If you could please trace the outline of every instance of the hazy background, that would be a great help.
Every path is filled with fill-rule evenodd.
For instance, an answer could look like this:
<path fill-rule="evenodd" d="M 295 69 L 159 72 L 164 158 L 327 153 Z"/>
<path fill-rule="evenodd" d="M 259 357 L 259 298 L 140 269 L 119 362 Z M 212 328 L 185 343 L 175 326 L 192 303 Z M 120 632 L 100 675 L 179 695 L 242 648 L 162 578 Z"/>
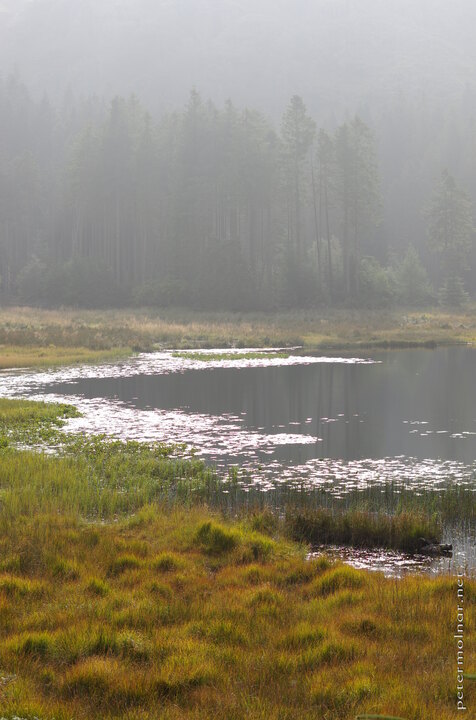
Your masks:
<path fill-rule="evenodd" d="M 134 92 L 152 109 L 161 111 L 184 103 L 193 84 L 219 104 L 231 96 L 238 105 L 251 104 L 276 117 L 292 94 L 303 95 L 312 114 L 321 123 L 354 111 L 376 115 L 402 94 L 407 98 L 450 103 L 474 92 L 476 53 L 474 30 L 476 23 L 476 4 L 469 0 L 80 0 L 2 0 L 0 7 L 0 63 L 5 72 L 16 70 L 35 93 L 47 92 L 58 101 L 66 91 L 109 96 Z"/>
<path fill-rule="evenodd" d="M 450 273 L 450 263 L 429 246 L 427 211 L 445 167 L 470 203 L 476 201 L 476 2 L 465 0 L 0 0 L 0 160 L 4 166 L 0 174 L 0 289 L 9 298 L 20 295 L 19 274 L 37 260 L 46 265 L 79 257 L 104 262 L 130 299 L 136 286 L 155 278 L 189 288 L 196 257 L 204 258 L 203 249 L 218 241 L 228 273 L 248 277 L 255 269 L 259 252 L 262 265 L 248 294 L 266 286 L 257 308 L 329 301 L 329 275 L 323 272 L 314 289 L 301 272 L 310 272 L 316 232 L 320 233 L 322 269 L 328 253 L 334 252 L 335 300 L 349 300 L 351 293 L 345 287 L 346 241 L 338 167 L 329 181 L 330 242 L 326 236 L 322 180 L 316 149 L 319 128 L 332 136 L 359 116 L 372 136 L 365 151 L 370 166 L 361 168 L 363 177 L 374 162 L 379 211 L 361 234 L 356 273 L 362 256 L 374 258 L 363 270 L 372 286 L 373 303 L 404 297 L 406 289 L 395 290 L 395 276 L 409 248 L 414 248 L 429 279 L 434 302 L 449 273 L 459 275 L 468 292 L 474 291 L 474 236 Z M 316 124 L 314 139 L 295 178 L 285 165 L 282 120 L 292 96 L 299 96 Z M 202 136 L 193 136 L 203 158 L 198 162 L 186 134 L 193 121 L 189 98 L 194 87 L 201 97 Z M 208 253 L 207 269 L 192 296 L 167 291 L 168 302 L 194 303 L 219 270 L 214 264 L 217 254 Z M 149 207 L 161 208 L 156 218 L 144 207 L 144 197 L 126 209 L 141 188 L 157 188 L 157 197 L 148 196 Z M 244 137 L 245 108 L 259 111 L 253 136 Z M 154 170 L 142 168 L 142 180 L 132 178 L 141 153 L 154 158 Z M 219 232 L 211 215 L 219 203 L 226 228 Z M 233 140 L 228 147 L 217 137 L 227 123 Z M 164 297 L 161 292 L 135 294 L 147 303 Z M 269 190 L 269 197 L 256 206 L 256 188 Z M 309 285 L 301 297 L 285 288 Z M 226 114 L 226 101 L 232 100 L 237 117 Z M 206 212 L 200 239 L 192 236 Z M 233 222 L 241 229 L 232 249 Z M 301 182 L 299 204 L 293 201 L 297 181 Z M 182 278 L 185 258 L 192 258 L 191 267 Z M 234 171 L 234 178 L 223 180 L 223 168 Z M 312 163 L 319 190 L 311 187 Z M 87 170 L 75 161 L 91 157 Z M 301 232 L 303 249 L 293 256 Z M 247 187 L 248 178 L 255 177 L 255 190 Z M 260 151 L 262 164 L 251 166 Z M 113 186 L 117 191 L 112 201 L 108 194 Z"/>
<path fill-rule="evenodd" d="M 291 95 L 301 94 L 318 122 L 324 123 L 356 111 L 377 120 L 390 104 L 404 98 L 442 104 L 472 98 L 475 89 L 476 49 L 473 32 L 476 25 L 476 4 L 471 0 L 6 0 L 0 2 L 0 64 L 6 74 L 15 70 L 34 93 L 47 92 L 53 100 L 61 100 L 68 90 L 88 95 L 94 92 L 107 97 L 135 92 L 154 112 L 184 104 L 192 85 L 219 104 L 231 97 L 238 105 L 253 105 L 277 118 Z"/>

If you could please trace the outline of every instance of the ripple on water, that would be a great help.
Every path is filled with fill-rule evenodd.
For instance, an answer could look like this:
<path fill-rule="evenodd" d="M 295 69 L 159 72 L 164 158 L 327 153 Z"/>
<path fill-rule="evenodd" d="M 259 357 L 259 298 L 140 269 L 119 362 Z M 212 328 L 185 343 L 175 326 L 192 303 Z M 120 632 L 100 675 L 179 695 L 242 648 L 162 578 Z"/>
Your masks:
<path fill-rule="evenodd" d="M 104 398 L 87 399 L 80 395 L 61 395 L 48 391 L 48 387 L 60 383 L 76 384 L 85 379 L 126 378 L 143 375 L 159 375 L 215 368 L 271 367 L 327 363 L 348 365 L 379 364 L 369 358 L 345 358 L 290 355 L 286 357 L 258 357 L 233 359 L 230 355 L 244 353 L 243 349 L 222 351 L 225 359 L 199 360 L 200 352 L 187 353 L 187 357 L 175 357 L 171 351 L 145 354 L 117 363 L 65 368 L 48 371 L 3 374 L 1 381 L 1 395 L 12 397 L 27 397 L 49 401 L 72 402 L 83 413 L 83 417 L 69 420 L 66 428 L 72 432 L 100 434 L 106 432 L 121 439 L 184 444 L 198 456 L 214 463 L 221 468 L 237 462 L 244 470 L 249 484 L 265 488 L 284 483 L 306 489 L 322 488 L 338 496 L 354 491 L 391 484 L 396 488 L 412 488 L 417 491 L 440 489 L 449 483 L 473 487 L 476 468 L 476 463 L 466 464 L 452 460 L 424 459 L 402 456 L 373 459 L 344 460 L 332 458 L 313 458 L 302 464 L 277 460 L 275 453 L 282 446 L 307 446 L 323 442 L 316 433 L 292 432 L 296 426 L 307 427 L 313 423 L 313 417 L 290 421 L 289 426 L 277 425 L 273 433 L 267 433 L 263 427 L 250 428 L 245 426 L 245 412 L 228 413 L 218 416 L 196 412 L 190 413 L 185 409 L 166 410 L 151 408 L 140 410 L 116 399 Z M 428 422 L 423 419 L 403 420 L 411 433 L 429 434 Z M 319 419 L 319 426 L 344 422 L 345 413 L 338 413 L 336 417 L 324 416 Z M 473 430 L 451 434 L 452 438 L 464 439 L 476 434 Z M 358 413 L 353 413 L 352 421 L 363 422 Z M 448 434 L 448 430 L 437 429 L 436 434 Z"/>
<path fill-rule="evenodd" d="M 0 394 L 7 397 L 20 397 L 75 404 L 84 416 L 68 420 L 66 429 L 73 433 L 101 434 L 105 432 L 121 439 L 185 444 L 185 450 L 214 463 L 220 468 L 239 466 L 243 471 L 239 484 L 245 492 L 255 486 L 266 493 L 284 485 L 306 490 L 324 489 L 336 498 L 343 498 L 350 493 L 379 487 L 384 491 L 390 484 L 397 491 L 408 487 L 418 493 L 430 490 L 438 491 L 450 484 L 473 488 L 476 471 L 476 463 L 466 464 L 451 460 L 414 458 L 403 455 L 373 459 L 344 460 L 332 458 L 314 458 L 302 463 L 285 462 L 275 456 L 280 446 L 317 444 L 323 440 L 318 435 L 294 430 L 305 429 L 314 422 L 312 416 L 293 420 L 287 425 L 276 425 L 272 434 L 262 426 L 246 428 L 245 412 L 228 412 L 218 416 L 179 409 L 167 410 L 148 408 L 140 410 L 116 399 L 104 398 L 87 399 L 81 395 L 59 395 L 47 387 L 63 382 L 74 386 L 87 379 L 126 378 L 143 375 L 162 375 L 214 368 L 234 368 L 273 367 L 327 363 L 338 364 L 375 364 L 374 360 L 360 358 L 311 357 L 294 355 L 287 357 L 260 357 L 232 359 L 231 355 L 245 351 L 226 351 L 226 357 L 205 362 L 198 357 L 174 357 L 171 352 L 143 354 L 123 362 L 37 372 L 29 371 L 1 373 Z M 325 549 L 357 567 L 381 571 L 389 575 L 401 575 L 407 572 L 451 572 L 454 566 L 448 558 L 430 558 L 380 550 L 370 551 L 345 548 Z M 446 429 L 430 429 L 426 420 L 411 419 L 402 421 L 409 427 L 408 433 L 422 436 L 445 435 L 456 441 L 467 440 L 476 433 L 472 431 L 452 432 Z M 319 425 L 325 426 L 349 421 L 342 412 L 335 417 L 325 416 L 319 418 Z M 364 423 L 358 413 L 352 413 L 352 422 Z"/>

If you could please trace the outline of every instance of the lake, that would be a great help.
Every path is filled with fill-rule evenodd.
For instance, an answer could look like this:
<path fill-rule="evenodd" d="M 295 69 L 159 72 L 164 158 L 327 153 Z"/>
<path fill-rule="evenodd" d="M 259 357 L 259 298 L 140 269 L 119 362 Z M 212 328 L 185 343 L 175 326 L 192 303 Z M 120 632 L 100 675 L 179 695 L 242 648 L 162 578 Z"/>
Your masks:
<path fill-rule="evenodd" d="M 77 405 L 85 417 L 70 421 L 69 428 L 78 432 L 107 432 L 123 438 L 185 444 L 206 461 L 223 469 L 235 465 L 245 470 L 242 487 L 273 493 L 277 487 L 321 488 L 338 499 L 352 493 L 410 489 L 416 492 L 438 491 L 456 485 L 476 489 L 476 349 L 458 346 L 431 350 L 416 349 L 336 356 L 304 355 L 297 349 L 287 357 L 259 356 L 244 358 L 232 353 L 203 362 L 198 352 L 181 357 L 171 352 L 144 354 L 121 363 L 44 372 L 7 373 L 1 377 L 2 395 L 69 401 Z M 454 532 L 449 535 L 469 565 L 476 565 L 472 533 L 465 532 L 458 540 Z"/>

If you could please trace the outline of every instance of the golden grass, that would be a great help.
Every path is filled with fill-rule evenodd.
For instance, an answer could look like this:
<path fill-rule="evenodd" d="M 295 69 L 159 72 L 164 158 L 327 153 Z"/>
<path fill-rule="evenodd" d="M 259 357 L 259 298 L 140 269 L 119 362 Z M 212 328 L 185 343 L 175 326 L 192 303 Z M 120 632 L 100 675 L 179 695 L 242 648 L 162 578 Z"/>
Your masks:
<path fill-rule="evenodd" d="M 416 720 L 448 720 L 456 715 L 455 634 L 456 580 L 412 577 L 398 581 L 320 560 L 306 562 L 299 547 L 261 536 L 272 545 L 266 556 L 257 560 L 247 553 L 259 536 L 244 525 L 227 525 L 200 509 L 167 510 L 152 505 L 138 524 L 128 520 L 108 525 L 92 525 L 73 520 L 46 517 L 25 522 L 15 539 L 1 537 L 2 556 L 9 561 L 10 572 L 0 572 L 0 675 L 15 678 L 0 688 L 2 714 L 6 717 L 73 718 L 181 718 L 230 720 L 250 718 L 351 720 L 358 714 L 385 714 Z M 465 580 L 465 664 L 468 671 L 475 667 L 474 645 L 476 582 Z M 469 708 L 476 700 L 474 684 L 466 682 L 465 699 Z"/>
<path fill-rule="evenodd" d="M 326 558 L 306 561 L 304 548 L 279 536 L 280 524 L 265 515 L 230 523 L 202 507 L 166 506 L 148 501 L 161 474 L 178 468 L 165 456 L 143 457 L 136 446 L 128 454 L 116 444 L 106 449 L 97 444 L 91 457 L 47 457 L 0 448 L 0 717 L 47 720 L 88 719 L 167 720 L 352 720 L 358 715 L 384 715 L 416 720 L 450 720 L 457 715 L 456 643 L 458 595 L 457 579 L 412 577 L 396 581 L 331 562 Z M 2 422 L 27 424 L 60 417 L 69 409 L 2 400 L 0 407 Z M 476 658 L 474 637 L 476 581 L 464 579 L 464 660 L 466 674 L 474 673 Z M 465 705 L 472 709 L 476 702 L 475 684 L 465 680 Z"/>
<path fill-rule="evenodd" d="M 470 306 L 459 311 L 449 311 L 436 308 L 412 311 L 407 309 L 377 310 L 323 309 L 270 314 L 260 313 L 239 314 L 227 313 L 208 313 L 176 309 L 128 309 L 99 311 L 43 310 L 28 308 L 2 308 L 0 312 L 0 367 L 95 361 L 110 358 L 109 352 L 123 354 L 131 350 L 149 350 L 159 347 L 172 348 L 254 347 L 299 345 L 315 349 L 399 346 L 409 343 L 424 344 L 466 342 L 476 342 L 475 306 Z M 42 348 L 41 354 L 34 348 Z"/>
<path fill-rule="evenodd" d="M 132 353 L 131 348 L 116 348 L 112 350 L 94 350 L 84 347 L 30 346 L 0 345 L 0 369 L 23 368 L 39 368 L 69 365 L 104 362 L 126 357 Z"/>

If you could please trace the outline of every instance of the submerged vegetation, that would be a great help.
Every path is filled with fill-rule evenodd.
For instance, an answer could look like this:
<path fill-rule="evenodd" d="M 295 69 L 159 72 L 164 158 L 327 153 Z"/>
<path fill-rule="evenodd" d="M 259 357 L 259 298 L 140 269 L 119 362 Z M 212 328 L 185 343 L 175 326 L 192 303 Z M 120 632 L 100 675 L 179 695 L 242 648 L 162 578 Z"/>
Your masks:
<path fill-rule="evenodd" d="M 353 719 L 358 714 L 382 714 L 427 720 L 453 718 L 457 694 L 453 677 L 455 584 L 451 578 L 427 579 L 411 577 L 398 581 L 358 571 L 322 557 L 307 561 L 304 547 L 287 538 L 289 531 L 300 540 L 307 515 L 297 511 L 284 522 L 268 510 L 244 513 L 232 522 L 203 504 L 218 478 L 199 461 L 174 458 L 169 448 L 110 441 L 61 438 L 61 424 L 74 408 L 2 400 L 0 404 L 0 627 L 1 706 L 3 715 L 46 720 L 72 718 L 162 718 L 274 719 Z M 25 439 L 29 427 L 33 435 L 66 442 L 60 456 L 15 450 L 13 440 Z M 467 602 L 465 659 L 468 669 L 474 665 L 474 619 L 471 602 L 476 596 L 476 584 L 467 578 L 464 585 Z M 364 515 L 352 515 L 353 532 L 364 525 Z M 407 520 L 396 521 L 392 527 L 404 534 Z M 466 683 L 468 704 L 473 700 L 474 684 Z"/>

